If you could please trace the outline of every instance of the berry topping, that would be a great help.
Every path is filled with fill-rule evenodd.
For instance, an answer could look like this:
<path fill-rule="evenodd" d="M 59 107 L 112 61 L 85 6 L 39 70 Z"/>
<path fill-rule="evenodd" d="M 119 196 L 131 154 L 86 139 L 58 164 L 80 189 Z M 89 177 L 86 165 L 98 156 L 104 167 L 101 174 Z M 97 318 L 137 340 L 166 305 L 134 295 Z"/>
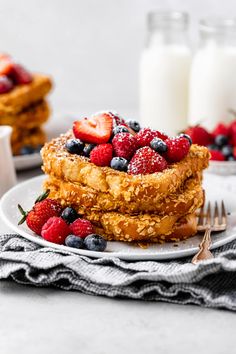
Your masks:
<path fill-rule="evenodd" d="M 19 154 L 22 155 L 26 155 L 33 154 L 35 151 L 34 147 L 27 145 L 25 146 L 23 146 L 20 150 Z"/>
<path fill-rule="evenodd" d="M 102 236 L 95 234 L 90 234 L 85 238 L 84 243 L 85 246 L 88 250 L 102 252 L 106 249 L 107 243 L 107 242 Z"/>
<path fill-rule="evenodd" d="M 15 83 L 20 85 L 24 84 L 28 84 L 32 82 L 33 80 L 33 78 L 30 72 L 25 69 L 22 65 L 14 63 L 12 67 L 12 69 L 10 75 L 13 80 Z"/>
<path fill-rule="evenodd" d="M 57 217 L 53 216 L 55 217 L 50 217 L 44 225 L 43 225 L 41 233 L 42 237 L 46 240 L 57 244 L 64 244 L 66 237 L 69 235 L 70 231 L 69 225 L 60 217 Z"/>
<path fill-rule="evenodd" d="M 116 126 L 113 130 L 113 134 L 115 135 L 119 133 L 123 133 L 121 132 L 125 133 L 129 133 L 129 131 L 125 126 L 119 125 L 120 126 Z"/>
<path fill-rule="evenodd" d="M 231 156 L 233 156 L 233 147 L 230 145 L 226 145 L 222 147 L 221 151 L 223 155 L 227 158 Z"/>
<path fill-rule="evenodd" d="M 143 147 L 136 151 L 136 152 L 131 160 L 129 165 L 128 168 L 128 173 L 131 174 L 135 175 L 140 174 L 149 174 L 157 172 L 160 172 L 167 168 L 167 163 L 165 159 L 160 155 L 149 147 Z"/>
<path fill-rule="evenodd" d="M 138 146 L 137 145 L 136 139 L 132 134 L 128 133 L 119 133 L 113 138 L 112 143 L 116 157 L 122 157 L 127 160 L 130 160 L 132 157 Z"/>
<path fill-rule="evenodd" d="M 90 156 L 90 161 L 96 165 L 101 167 L 110 166 L 110 161 L 111 163 L 113 153 L 113 149 L 111 144 L 101 144 L 99 145 L 98 145 L 91 151 Z"/>
<path fill-rule="evenodd" d="M 53 217 L 54 216 L 59 216 L 61 213 L 61 205 L 56 200 L 50 199 L 45 199 L 43 198 L 48 196 L 49 191 L 46 191 L 43 195 L 38 198 L 33 207 L 31 211 L 27 212 L 24 211 L 22 207 L 19 204 L 18 207 L 20 211 L 23 216 L 24 217 L 20 220 L 19 225 L 23 223 L 26 219 L 26 222 L 29 228 L 36 233 L 36 234 L 41 235 L 41 231 L 43 226 L 49 218 Z"/>
<path fill-rule="evenodd" d="M 85 156 L 89 158 L 90 156 L 91 151 L 95 148 L 96 145 L 94 144 L 86 144 L 86 145 L 83 150 L 84 157 Z"/>
<path fill-rule="evenodd" d="M 165 153 L 167 151 L 167 147 L 166 143 L 161 139 L 159 138 L 155 138 L 151 141 L 150 146 L 151 148 L 157 152 L 161 154 Z"/>
<path fill-rule="evenodd" d="M 125 158 L 121 157 L 114 157 L 111 161 L 110 167 L 114 169 L 119 171 L 123 171 L 126 172 L 128 167 L 128 162 Z"/>
<path fill-rule="evenodd" d="M 129 127 L 135 132 L 136 132 L 136 133 L 140 131 L 141 127 L 140 129 L 140 125 L 137 121 L 133 120 L 130 120 L 127 122 Z"/>
<path fill-rule="evenodd" d="M 0 76 L 0 94 L 2 94 L 7 93 L 13 89 L 13 84 L 11 80 L 6 76 Z"/>
<path fill-rule="evenodd" d="M 189 135 L 191 139 L 193 144 L 197 144 L 199 145 L 206 146 L 212 143 L 212 136 L 207 130 L 200 126 L 196 126 L 192 127 L 189 127 L 185 132 L 185 134 Z"/>
<path fill-rule="evenodd" d="M 224 135 L 219 135 L 215 137 L 215 143 L 218 147 L 222 147 L 228 144 L 228 137 Z"/>
<path fill-rule="evenodd" d="M 140 147 L 149 146 L 151 141 L 156 137 L 162 139 L 162 140 L 166 140 L 168 138 L 165 134 L 158 131 L 153 130 L 149 128 L 143 128 L 137 133 L 136 138 L 137 142 Z"/>
<path fill-rule="evenodd" d="M 83 219 L 77 219 L 71 224 L 70 225 L 70 229 L 74 235 L 78 236 L 82 238 L 84 238 L 90 234 L 91 234 L 95 231 L 94 230 L 93 226 L 90 221 Z"/>
<path fill-rule="evenodd" d="M 221 123 L 219 123 L 215 128 L 212 133 L 215 138 L 218 135 L 223 135 L 228 136 L 229 134 L 229 129 L 225 124 Z"/>
<path fill-rule="evenodd" d="M 84 247 L 84 243 L 83 239 L 78 236 L 72 235 L 68 235 L 65 240 L 65 245 L 69 247 L 80 249 Z"/>
<path fill-rule="evenodd" d="M 234 156 L 229 156 L 227 159 L 227 161 L 235 161 L 235 160 Z"/>
<path fill-rule="evenodd" d="M 1 77 L 3 75 L 8 75 L 12 72 L 13 64 L 14 66 L 12 59 L 8 56 L 3 54 L 1 55 L 0 56 L 0 73 Z"/>
<path fill-rule="evenodd" d="M 219 150 L 219 147 L 214 144 L 211 144 L 207 146 L 208 150 Z"/>
<path fill-rule="evenodd" d="M 182 160 L 188 153 L 190 148 L 190 145 L 189 140 L 184 137 L 177 137 L 175 138 L 168 138 L 165 142 L 167 146 L 167 151 L 165 154 L 166 159 L 170 162 L 178 162 Z"/>
<path fill-rule="evenodd" d="M 79 216 L 75 209 L 71 207 L 66 207 L 63 211 L 61 215 L 61 216 L 66 222 L 70 224 L 71 223 L 76 220 Z"/>
<path fill-rule="evenodd" d="M 90 118 L 84 118 L 83 120 L 74 122 L 73 130 L 75 137 L 85 142 L 95 144 L 100 144 L 107 143 L 111 137 L 113 121 L 112 117 L 106 113 L 102 113 L 93 116 Z"/>
<path fill-rule="evenodd" d="M 72 154 L 76 154 L 80 155 L 83 151 L 85 145 L 81 140 L 77 139 L 70 139 L 66 142 L 65 146 L 66 150 L 70 153 Z"/>
<path fill-rule="evenodd" d="M 210 160 L 220 161 L 224 161 L 225 159 L 224 155 L 220 152 L 222 151 L 213 150 L 211 151 L 210 152 L 211 156 Z"/>
<path fill-rule="evenodd" d="M 127 125 L 124 118 L 120 116 L 117 112 L 111 111 L 109 111 L 108 114 L 112 117 L 113 121 L 113 128 L 114 128 L 119 125 L 122 125 L 127 126 Z"/>
<path fill-rule="evenodd" d="M 186 138 L 186 139 L 189 141 L 190 145 L 192 145 L 192 141 L 191 137 L 187 134 L 181 134 L 178 136 Z"/>

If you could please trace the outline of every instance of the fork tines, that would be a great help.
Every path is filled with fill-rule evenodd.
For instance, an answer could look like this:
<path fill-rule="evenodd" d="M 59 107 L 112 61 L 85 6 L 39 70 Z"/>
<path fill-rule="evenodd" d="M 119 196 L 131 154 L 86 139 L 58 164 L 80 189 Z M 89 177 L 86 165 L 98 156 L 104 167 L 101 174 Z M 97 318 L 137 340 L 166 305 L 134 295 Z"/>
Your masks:
<path fill-rule="evenodd" d="M 227 222 L 226 209 L 223 201 L 222 199 L 220 207 L 217 202 L 216 200 L 214 207 L 214 213 L 212 207 L 211 202 L 208 202 L 206 211 L 204 205 L 201 209 L 198 218 L 198 229 L 199 231 L 204 230 L 207 228 L 212 228 L 212 231 L 222 231 L 226 229 Z"/>

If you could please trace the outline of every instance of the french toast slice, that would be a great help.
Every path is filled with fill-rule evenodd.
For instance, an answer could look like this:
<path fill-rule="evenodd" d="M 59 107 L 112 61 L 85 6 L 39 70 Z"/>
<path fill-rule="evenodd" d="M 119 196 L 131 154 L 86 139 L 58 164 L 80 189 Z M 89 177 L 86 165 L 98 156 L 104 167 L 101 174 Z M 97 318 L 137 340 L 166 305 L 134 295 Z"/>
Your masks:
<path fill-rule="evenodd" d="M 46 135 L 43 129 L 39 127 L 38 127 L 28 130 L 20 130 L 22 131 L 16 130 L 18 131 L 13 132 L 11 139 L 11 144 L 13 155 L 19 155 L 21 148 L 25 146 L 32 146 L 30 147 L 36 148 L 39 146 L 44 144 L 46 140 Z"/>
<path fill-rule="evenodd" d="M 48 93 L 52 87 L 52 82 L 50 77 L 45 75 L 39 74 L 34 74 L 32 82 L 28 84 L 15 86 L 12 91 L 0 95 L 0 117 L 9 114 L 17 114 L 23 110 L 27 107 L 43 99 Z"/>
<path fill-rule="evenodd" d="M 207 148 L 196 145 L 192 145 L 188 155 L 178 163 L 170 164 L 167 169 L 162 172 L 144 175 L 132 175 L 112 169 L 109 167 L 99 167 L 90 162 L 88 158 L 81 156 L 68 153 L 65 148 L 65 144 L 67 140 L 73 137 L 72 130 L 48 143 L 46 143 L 41 151 L 43 162 L 43 169 L 45 173 L 56 178 L 67 182 L 78 183 L 91 188 L 98 192 L 108 193 L 116 200 L 127 203 L 142 204 L 142 203 L 151 204 L 159 203 L 162 199 L 177 191 L 183 184 L 186 179 L 205 169 L 208 165 L 209 157 L 209 153 Z"/>
<path fill-rule="evenodd" d="M 159 215 L 171 215 L 191 213 L 195 209 L 196 205 L 200 206 L 204 199 L 204 192 L 201 185 L 201 181 L 202 177 L 200 172 L 194 176 L 187 179 L 177 192 L 171 194 L 161 200 L 157 203 L 146 203 L 144 199 L 142 203 L 122 201 L 114 198 L 111 194 L 103 192 L 98 192 L 90 187 L 77 183 L 67 182 L 51 176 L 48 176 L 47 180 L 44 183 L 44 190 L 50 189 L 50 193 L 49 197 L 51 198 L 60 200 L 61 204 L 66 206 L 69 205 L 74 206 L 78 209 L 80 214 L 84 214 L 87 208 L 94 211 L 115 211 L 132 214 L 142 212 L 155 213 Z"/>

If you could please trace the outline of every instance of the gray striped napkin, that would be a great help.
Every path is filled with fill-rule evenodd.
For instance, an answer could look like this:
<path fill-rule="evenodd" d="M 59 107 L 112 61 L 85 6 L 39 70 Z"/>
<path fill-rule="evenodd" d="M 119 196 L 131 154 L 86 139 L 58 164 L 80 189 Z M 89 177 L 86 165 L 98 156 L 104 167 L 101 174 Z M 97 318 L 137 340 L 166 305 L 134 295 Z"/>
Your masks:
<path fill-rule="evenodd" d="M 18 283 L 27 284 L 43 287 L 56 287 L 66 290 L 76 290 L 84 293 L 103 296 L 169 302 L 184 304 L 194 304 L 214 308 L 223 308 L 236 311 L 236 241 L 222 247 L 216 250 L 214 259 L 202 262 L 197 265 L 192 265 L 189 258 L 165 262 L 149 261 L 127 262 L 116 259 L 93 259 L 68 252 L 41 247 L 15 234 L 0 235 L 0 279 L 12 279 Z"/>

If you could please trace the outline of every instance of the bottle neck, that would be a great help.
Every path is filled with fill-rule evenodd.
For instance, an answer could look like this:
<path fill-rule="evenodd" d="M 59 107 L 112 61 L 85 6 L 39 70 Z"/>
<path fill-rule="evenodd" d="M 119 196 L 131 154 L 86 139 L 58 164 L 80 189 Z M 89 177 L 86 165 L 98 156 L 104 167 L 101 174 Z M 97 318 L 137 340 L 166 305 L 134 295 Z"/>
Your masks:
<path fill-rule="evenodd" d="M 201 46 L 213 45 L 218 46 L 236 46 L 236 22 L 235 20 L 213 19 L 207 19 L 209 20 L 204 20 L 200 21 L 200 42 Z"/>
<path fill-rule="evenodd" d="M 147 42 L 147 46 L 150 47 L 160 46 L 167 45 L 188 45 L 188 38 L 187 31 L 183 30 L 178 30 L 178 31 L 168 28 L 170 29 L 157 29 L 150 31 L 149 32 Z"/>

